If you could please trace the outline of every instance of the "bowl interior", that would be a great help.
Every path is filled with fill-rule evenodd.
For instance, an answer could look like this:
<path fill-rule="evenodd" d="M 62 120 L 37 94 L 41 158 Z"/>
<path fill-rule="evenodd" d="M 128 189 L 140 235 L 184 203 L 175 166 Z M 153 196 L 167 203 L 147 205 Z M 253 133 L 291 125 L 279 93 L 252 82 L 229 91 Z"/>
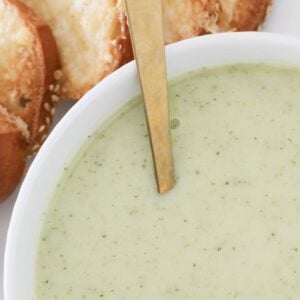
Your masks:
<path fill-rule="evenodd" d="M 135 63 L 131 62 L 105 79 L 84 96 L 67 114 L 52 132 L 35 159 L 24 181 L 15 206 L 8 234 L 5 258 L 4 277 L 4 291 L 6 300 L 13 300 L 34 299 L 34 267 L 37 244 L 43 219 L 43 214 L 47 208 L 50 199 L 66 165 L 68 165 L 85 141 L 99 126 L 102 122 L 124 104 L 140 92 L 138 83 Z M 239 63 L 264 63 L 300 67 L 300 42 L 296 39 L 273 34 L 251 33 L 231 33 L 219 34 L 196 38 L 174 44 L 167 47 L 167 68 L 169 78 L 200 68 Z"/>

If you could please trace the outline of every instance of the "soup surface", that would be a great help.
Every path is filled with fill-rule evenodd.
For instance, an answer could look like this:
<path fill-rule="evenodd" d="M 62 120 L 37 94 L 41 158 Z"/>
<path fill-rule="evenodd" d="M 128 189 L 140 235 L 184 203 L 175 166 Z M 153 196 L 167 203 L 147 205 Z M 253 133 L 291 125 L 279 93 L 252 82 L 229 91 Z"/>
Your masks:
<path fill-rule="evenodd" d="M 300 71 L 261 65 L 236 65 L 187 74 L 170 83 L 171 123 L 177 179 L 176 187 L 167 194 L 159 195 L 156 190 L 151 155 L 142 103 L 140 98 L 133 100 L 95 133 L 65 172 L 46 214 L 38 250 L 36 268 L 36 300 L 65 299 L 192 299 L 295 300 L 300 299 Z"/>

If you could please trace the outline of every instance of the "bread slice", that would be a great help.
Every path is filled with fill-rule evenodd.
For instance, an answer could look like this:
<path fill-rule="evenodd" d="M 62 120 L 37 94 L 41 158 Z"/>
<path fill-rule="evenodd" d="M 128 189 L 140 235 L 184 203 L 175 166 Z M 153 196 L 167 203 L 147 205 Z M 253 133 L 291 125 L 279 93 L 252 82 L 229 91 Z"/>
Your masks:
<path fill-rule="evenodd" d="M 0 7 L 0 121 L 0 200 L 11 191 L 21 177 L 25 164 L 24 160 L 27 155 L 37 150 L 44 139 L 51 123 L 54 110 L 53 103 L 59 98 L 55 93 L 58 89 L 54 76 L 56 71 L 60 68 L 58 52 L 54 38 L 49 27 L 38 19 L 25 5 L 16 0 L 0 0 Z"/>
<path fill-rule="evenodd" d="M 30 7 L 45 21 L 49 24 L 54 34 L 57 41 L 62 61 L 63 69 L 63 82 L 62 97 L 67 98 L 78 99 L 101 79 L 132 58 L 131 53 L 128 30 L 122 1 L 112 0 L 92 0 L 88 1 L 82 0 L 77 1 L 69 0 L 23 0 Z"/>
<path fill-rule="evenodd" d="M 56 38 L 62 61 L 62 98 L 78 99 L 90 88 L 113 71 L 132 58 L 132 52 L 127 24 L 124 0 L 76 0 L 22 0 L 34 10 L 40 18 L 48 22 Z M 207 33 L 238 30 L 252 30 L 257 29 L 264 19 L 271 0 L 163 0 L 164 14 L 165 40 L 167 44 L 184 39 Z"/>
<path fill-rule="evenodd" d="M 49 27 L 43 23 L 23 4 L 15 0 L 5 0 L 0 2 L 0 51 L 1 55 L 0 60 L 0 104 L 7 108 L 8 112 L 23 119 L 27 123 L 30 134 L 29 139 L 30 146 L 34 151 L 43 139 L 47 130 L 51 123 L 53 112 L 53 101 L 58 99 L 52 96 L 54 91 L 50 91 L 49 86 L 54 83 L 54 72 L 60 68 L 58 52 L 56 47 L 56 43 Z"/>

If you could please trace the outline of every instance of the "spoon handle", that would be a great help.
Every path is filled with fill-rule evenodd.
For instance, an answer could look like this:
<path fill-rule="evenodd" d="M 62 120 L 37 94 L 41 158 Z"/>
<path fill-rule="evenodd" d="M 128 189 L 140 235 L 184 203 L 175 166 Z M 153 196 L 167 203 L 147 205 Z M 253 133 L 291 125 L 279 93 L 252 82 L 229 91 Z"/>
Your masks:
<path fill-rule="evenodd" d="M 158 188 L 160 193 L 169 191 L 175 183 L 172 151 L 170 131 L 170 125 L 168 101 L 166 71 L 163 31 L 162 18 L 162 5 L 161 0 L 126 0 L 127 11 L 132 42 L 139 75 L 142 92 L 144 100 L 152 151 Z"/>

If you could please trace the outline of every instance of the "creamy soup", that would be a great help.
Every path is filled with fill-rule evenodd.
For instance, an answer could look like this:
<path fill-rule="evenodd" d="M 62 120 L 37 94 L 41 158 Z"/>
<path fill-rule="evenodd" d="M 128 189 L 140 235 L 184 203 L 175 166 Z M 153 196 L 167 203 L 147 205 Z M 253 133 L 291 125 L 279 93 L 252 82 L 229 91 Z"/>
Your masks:
<path fill-rule="evenodd" d="M 147 130 L 141 98 L 134 99 L 90 137 L 84 148 L 66 170 L 46 214 L 37 254 L 35 300 L 66 299 L 192 299 L 295 300 L 300 299 L 300 71 L 261 65 L 236 65 L 186 74 L 170 84 L 171 123 L 177 183 L 172 191 L 163 195 L 157 194 Z"/>

